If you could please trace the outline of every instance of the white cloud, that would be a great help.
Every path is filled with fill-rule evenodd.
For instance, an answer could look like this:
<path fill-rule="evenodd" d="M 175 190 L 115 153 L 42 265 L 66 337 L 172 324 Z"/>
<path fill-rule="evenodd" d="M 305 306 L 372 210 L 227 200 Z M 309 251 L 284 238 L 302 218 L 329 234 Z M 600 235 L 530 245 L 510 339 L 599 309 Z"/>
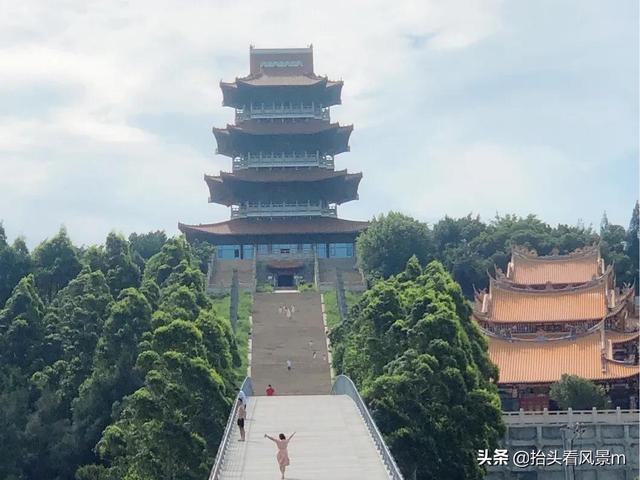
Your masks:
<path fill-rule="evenodd" d="M 6 5 L 0 23 L 0 95 L 19 98 L 23 105 L 0 101 L 0 216 L 10 234 L 25 233 L 32 244 L 49 235 L 64 222 L 77 242 L 100 242 L 110 228 L 126 231 L 162 228 L 174 233 L 177 221 L 202 222 L 226 219 L 226 209 L 206 204 L 207 193 L 201 174 L 231 168 L 229 159 L 213 156 L 214 142 L 209 128 L 232 120 L 231 109 L 222 109 L 218 82 L 248 73 L 248 45 L 275 47 L 314 44 L 316 72 L 345 80 L 343 105 L 331 112 L 334 119 L 355 124 L 353 151 L 338 158 L 340 168 L 363 169 L 362 201 L 345 207 L 350 216 L 367 216 L 393 206 L 421 216 L 425 210 L 454 214 L 475 210 L 489 211 L 497 204 L 501 209 L 546 212 L 530 179 L 545 180 L 536 170 L 537 161 L 563 160 L 559 164 L 576 164 L 561 146 L 548 147 L 542 137 L 534 144 L 517 145 L 507 134 L 504 142 L 484 132 L 471 132 L 468 124 L 477 120 L 478 110 L 459 108 L 469 94 L 476 103 L 485 92 L 465 92 L 477 71 L 503 79 L 505 66 L 481 45 L 506 41 L 500 38 L 514 30 L 514 18 L 506 18 L 504 3 L 497 0 L 357 1 L 327 1 L 304 4 L 283 0 L 268 2 L 187 2 L 150 0 L 135 2 L 14 2 Z M 45 85 L 52 94 L 49 100 L 27 95 Z M 613 114 L 627 104 L 616 96 Z M 597 166 L 595 158 L 583 160 Z M 460 186 L 468 193 L 455 194 Z"/>

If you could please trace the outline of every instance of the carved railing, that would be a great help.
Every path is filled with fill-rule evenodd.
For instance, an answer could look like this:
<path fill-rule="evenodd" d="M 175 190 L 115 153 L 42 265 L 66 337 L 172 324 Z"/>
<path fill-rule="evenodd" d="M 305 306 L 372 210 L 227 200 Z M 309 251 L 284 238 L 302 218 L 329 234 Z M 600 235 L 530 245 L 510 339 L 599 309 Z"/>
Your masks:
<path fill-rule="evenodd" d="M 337 216 L 337 209 L 334 205 L 329 207 L 295 203 L 284 203 L 282 204 L 262 205 L 253 207 L 251 206 L 232 206 L 231 213 L 231 218 L 256 217 L 261 217 L 265 216 L 276 217 L 301 216 Z"/>
<path fill-rule="evenodd" d="M 403 480 L 403 476 L 399 469 L 382 436 L 352 380 L 348 377 L 344 375 L 339 375 L 334 382 L 331 393 L 335 395 L 346 395 L 352 398 L 361 414 L 364 421 L 383 461 L 392 480 Z"/>
<path fill-rule="evenodd" d="M 229 444 L 234 425 L 234 421 L 236 417 L 240 395 L 239 392 L 234 400 L 222 438 L 220 442 L 213 466 L 209 476 L 209 480 L 218 480 L 224 464 L 225 457 Z M 247 398 L 253 395 L 253 385 L 250 377 L 246 377 L 241 386 L 240 391 L 244 392 Z"/>
<path fill-rule="evenodd" d="M 323 108 L 319 106 L 288 105 L 267 104 L 260 107 L 251 106 L 250 108 L 241 109 L 237 109 L 235 114 L 236 122 L 240 122 L 252 119 L 301 118 L 313 118 L 328 121 L 330 121 L 330 112 L 328 108 Z"/>
<path fill-rule="evenodd" d="M 599 410 L 595 408 L 588 410 L 572 410 L 570 407 L 568 410 L 552 411 L 545 409 L 541 411 L 529 411 L 521 410 L 513 412 L 502 412 L 502 416 L 505 423 L 510 426 L 518 426 L 530 424 L 565 424 L 576 423 L 587 424 L 591 423 L 598 424 L 637 424 L 640 411 L 636 409 L 634 410 L 621 409 L 618 407 L 615 409 Z"/>
<path fill-rule="evenodd" d="M 273 152 L 263 153 L 248 153 L 243 157 L 237 157 L 233 159 L 233 170 L 250 168 L 297 167 L 318 167 L 330 169 L 334 169 L 334 162 L 333 157 L 315 152 L 271 153 Z"/>

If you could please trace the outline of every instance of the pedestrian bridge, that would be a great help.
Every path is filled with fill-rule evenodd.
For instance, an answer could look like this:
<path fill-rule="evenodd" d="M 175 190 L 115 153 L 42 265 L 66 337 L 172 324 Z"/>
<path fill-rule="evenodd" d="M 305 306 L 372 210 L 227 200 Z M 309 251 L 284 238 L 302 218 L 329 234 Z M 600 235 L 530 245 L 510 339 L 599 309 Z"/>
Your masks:
<path fill-rule="evenodd" d="M 252 380 L 248 377 L 241 387 L 248 399 L 246 430 L 246 442 L 239 442 L 239 432 L 235 421 L 237 400 L 231 413 L 210 475 L 209 480 L 259 480 L 280 478 L 274 443 L 264 437 L 265 432 L 273 437 L 282 432 L 288 436 L 296 430 L 296 435 L 289 445 L 291 464 L 287 469 L 285 478 L 292 480 L 345 480 L 362 479 L 375 480 L 390 479 L 399 480 L 403 478 L 357 390 L 349 378 L 341 375 L 337 377 L 330 395 L 253 396 Z"/>

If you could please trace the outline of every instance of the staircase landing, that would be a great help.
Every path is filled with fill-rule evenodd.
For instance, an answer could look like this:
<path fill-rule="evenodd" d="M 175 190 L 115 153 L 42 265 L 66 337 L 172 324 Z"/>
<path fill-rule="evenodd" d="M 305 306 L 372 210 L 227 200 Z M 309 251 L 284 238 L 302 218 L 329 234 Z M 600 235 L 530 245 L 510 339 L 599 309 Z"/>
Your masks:
<path fill-rule="evenodd" d="M 389 475 L 361 416 L 352 399 L 344 395 L 319 395 L 305 396 L 300 395 L 285 397 L 251 397 L 248 401 L 246 428 L 247 442 L 238 442 L 239 436 L 238 429 L 234 428 L 220 480 L 251 480 L 280 479 L 280 474 L 276 459 L 277 445 L 263 437 L 265 433 L 275 437 L 281 432 L 288 436 L 294 431 L 298 432 L 288 445 L 291 464 L 287 469 L 285 478 L 289 480 L 344 480 L 365 479 L 370 480 L 389 479 Z"/>

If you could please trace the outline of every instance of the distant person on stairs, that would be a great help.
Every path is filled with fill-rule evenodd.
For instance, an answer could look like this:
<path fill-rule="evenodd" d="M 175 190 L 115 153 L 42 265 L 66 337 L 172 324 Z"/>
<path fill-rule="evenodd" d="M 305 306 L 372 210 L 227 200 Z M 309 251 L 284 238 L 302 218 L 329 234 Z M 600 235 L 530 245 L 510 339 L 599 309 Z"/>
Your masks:
<path fill-rule="evenodd" d="M 292 368 L 292 363 L 290 359 L 289 358 L 286 362 L 288 372 L 291 372 L 293 367 Z"/>
<path fill-rule="evenodd" d="M 269 384 L 266 390 L 266 395 L 269 396 L 273 396 L 275 392 L 275 391 L 271 384 Z"/>
<path fill-rule="evenodd" d="M 290 465 L 290 461 L 288 453 L 288 444 L 295 434 L 297 432 L 293 432 L 287 440 L 283 433 L 280 433 L 278 440 L 266 434 L 265 433 L 265 437 L 271 440 L 277 444 L 278 450 L 277 455 L 277 459 L 282 476 L 281 478 L 284 479 L 285 477 L 285 471 L 286 467 Z"/>

